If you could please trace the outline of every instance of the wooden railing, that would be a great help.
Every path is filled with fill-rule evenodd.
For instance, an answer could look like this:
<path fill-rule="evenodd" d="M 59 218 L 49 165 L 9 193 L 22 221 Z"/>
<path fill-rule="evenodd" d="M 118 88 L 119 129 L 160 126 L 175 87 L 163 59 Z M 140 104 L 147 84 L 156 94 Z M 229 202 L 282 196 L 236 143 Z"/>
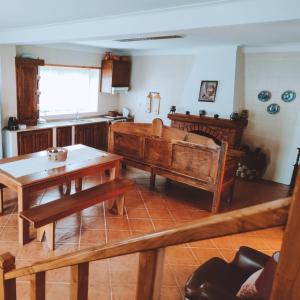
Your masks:
<path fill-rule="evenodd" d="M 71 299 L 88 299 L 88 286 L 89 262 L 132 253 L 140 252 L 138 281 L 136 295 L 136 300 L 159 299 L 164 256 L 164 249 L 169 246 L 227 235 L 266 228 L 286 224 L 291 198 L 286 198 L 279 200 L 205 218 L 169 229 L 154 233 L 134 237 L 117 242 L 88 248 L 38 262 L 30 266 L 16 269 L 15 266 L 15 259 L 10 253 L 6 253 L 0 256 L 0 299 L 16 299 L 16 278 L 28 275 L 31 275 L 31 299 L 41 300 L 45 299 L 45 275 L 47 271 L 64 267 L 71 266 L 71 290 L 70 295 Z"/>

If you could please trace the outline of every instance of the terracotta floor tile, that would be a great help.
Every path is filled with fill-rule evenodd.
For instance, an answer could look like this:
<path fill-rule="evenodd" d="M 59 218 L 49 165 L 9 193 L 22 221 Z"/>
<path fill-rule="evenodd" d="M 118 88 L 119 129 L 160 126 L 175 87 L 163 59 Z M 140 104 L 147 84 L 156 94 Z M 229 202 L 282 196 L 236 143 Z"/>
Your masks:
<path fill-rule="evenodd" d="M 168 210 L 166 209 L 148 209 L 148 211 L 152 219 L 163 219 L 172 220 L 172 218 Z"/>
<path fill-rule="evenodd" d="M 64 267 L 66 268 L 62 268 L 48 271 L 46 274 L 46 280 L 48 284 L 48 282 L 55 283 L 70 283 L 70 278 L 71 278 L 70 274 L 71 268 L 69 267 Z"/>
<path fill-rule="evenodd" d="M 125 216 L 120 218 L 107 218 L 107 226 L 108 230 L 124 230 L 128 231 L 129 230 L 129 226 L 128 221 Z"/>
<path fill-rule="evenodd" d="M 149 215 L 146 209 L 139 209 L 131 207 L 129 207 L 128 206 L 127 211 L 128 218 L 149 218 Z"/>
<path fill-rule="evenodd" d="M 106 242 L 105 235 L 105 231 L 103 230 L 83 230 L 81 231 L 80 244 L 102 244 Z"/>
<path fill-rule="evenodd" d="M 170 266 L 165 263 L 164 266 L 163 272 L 162 285 L 174 286 L 178 286 L 177 285 L 175 278 L 175 275 L 173 271 L 170 267 Z"/>
<path fill-rule="evenodd" d="M 4 231 L 3 229 L 2 232 L 0 234 L 0 239 L 2 242 L 11 241 L 9 242 L 14 242 L 18 240 L 18 228 L 16 227 L 6 227 Z"/>
<path fill-rule="evenodd" d="M 212 241 L 208 239 L 209 240 L 205 240 L 193 242 L 189 243 L 191 247 L 206 248 L 216 248 Z"/>
<path fill-rule="evenodd" d="M 170 267 L 175 276 L 180 287 L 183 287 L 185 284 L 190 275 L 197 269 L 197 266 L 193 266 L 177 265 L 171 265 Z"/>
<path fill-rule="evenodd" d="M 74 214 L 70 216 L 62 219 L 56 222 L 56 228 L 70 228 L 70 227 L 74 229 L 75 228 L 79 228 L 81 224 L 81 214 Z"/>
<path fill-rule="evenodd" d="M 150 208 L 155 209 L 165 209 L 167 208 L 166 203 L 162 198 L 149 198 L 145 200 L 145 205 L 148 207 L 146 208 L 152 209 Z"/>
<path fill-rule="evenodd" d="M 129 231 L 108 230 L 107 232 L 108 236 L 108 242 L 111 242 L 126 239 L 130 237 L 131 237 L 131 232 Z"/>
<path fill-rule="evenodd" d="M 28 282 L 17 282 L 16 286 L 17 292 L 17 299 L 28 300 L 30 300 L 31 299 L 30 294 L 30 283 Z"/>
<path fill-rule="evenodd" d="M 237 251 L 236 250 L 228 249 L 219 249 L 220 252 L 222 256 L 221 258 L 225 259 L 227 262 L 231 262 L 234 258 Z"/>
<path fill-rule="evenodd" d="M 172 220 L 152 220 L 153 223 L 155 228 L 155 231 L 159 231 L 173 227 L 175 224 L 176 223 Z"/>
<path fill-rule="evenodd" d="M 110 294 L 111 294 L 110 289 L 108 285 L 98 284 L 97 285 L 89 284 L 88 295 L 88 299 L 91 300 L 109 300 L 111 299 Z"/>
<path fill-rule="evenodd" d="M 112 300 L 131 300 L 135 299 L 136 291 L 136 286 L 134 285 L 129 285 L 128 284 L 124 285 L 112 286 Z"/>
<path fill-rule="evenodd" d="M 182 300 L 183 298 L 182 294 L 181 293 L 179 288 L 174 286 L 162 286 L 161 291 L 161 299 L 168 300 Z"/>
<path fill-rule="evenodd" d="M 136 284 L 137 280 L 138 272 L 138 265 L 136 264 L 130 264 L 124 263 L 126 264 L 121 264 L 113 262 L 110 262 L 110 266 L 109 267 L 110 269 L 111 285 L 130 284 Z"/>
<path fill-rule="evenodd" d="M 193 265 L 197 265 L 198 263 L 192 253 L 190 249 L 185 247 L 178 247 L 171 246 L 173 247 L 168 247 L 166 250 L 166 258 L 168 263 L 171 264 L 176 264 Z"/>
<path fill-rule="evenodd" d="M 66 228 L 57 228 L 55 231 L 55 242 L 59 244 L 68 243 L 78 243 L 79 241 L 79 229 L 68 227 Z"/>
<path fill-rule="evenodd" d="M 122 255 L 124 256 L 119 256 L 109 259 L 111 263 L 120 264 L 133 264 L 137 265 L 139 262 L 139 253 L 132 253 L 134 254 Z"/>
<path fill-rule="evenodd" d="M 137 230 L 143 232 L 150 232 L 154 231 L 154 228 L 150 220 L 151 219 L 129 219 L 129 223 L 132 230 Z"/>
<path fill-rule="evenodd" d="M 100 229 L 104 230 L 106 226 L 104 218 L 101 216 L 93 216 L 91 217 L 83 216 L 81 222 L 81 228 L 84 229 Z"/>
<path fill-rule="evenodd" d="M 46 286 L 46 294 L 48 298 L 48 299 L 63 300 L 70 299 L 70 286 L 69 284 L 57 283 L 47 283 Z"/>
<path fill-rule="evenodd" d="M 108 260 L 102 260 L 100 261 L 95 261 L 90 263 L 89 266 L 89 280 L 90 284 L 95 286 L 100 285 L 104 285 L 105 283 L 108 287 L 109 283 L 109 279 L 108 264 Z"/>
<path fill-rule="evenodd" d="M 191 247 L 192 251 L 196 257 L 199 265 L 202 264 L 208 260 L 214 257 L 219 257 L 221 256 L 219 251 L 217 250 L 219 249 L 212 249 L 196 248 L 192 248 Z"/>

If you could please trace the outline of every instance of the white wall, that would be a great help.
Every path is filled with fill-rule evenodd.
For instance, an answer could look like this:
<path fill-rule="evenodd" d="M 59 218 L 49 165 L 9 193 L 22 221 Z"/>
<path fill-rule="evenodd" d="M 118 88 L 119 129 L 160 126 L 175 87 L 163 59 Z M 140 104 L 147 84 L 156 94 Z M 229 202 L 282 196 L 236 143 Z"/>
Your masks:
<path fill-rule="evenodd" d="M 17 46 L 17 55 L 25 54 L 29 54 L 36 58 L 38 57 L 45 60 L 45 63 L 52 64 L 73 65 L 82 66 L 101 66 L 101 61 L 104 53 L 98 52 L 94 52 L 82 51 L 67 49 L 62 49 L 49 47 L 31 46 Z M 103 93 L 99 93 L 98 113 L 103 114 L 110 110 L 116 110 L 118 107 L 118 95 L 111 95 Z"/>
<path fill-rule="evenodd" d="M 268 155 L 269 164 L 264 178 L 279 182 L 289 184 L 292 172 L 292 166 L 295 161 L 297 152 L 296 148 L 300 146 L 300 120 L 299 116 L 300 106 L 300 53 L 245 53 L 245 102 L 244 106 L 250 111 L 249 123 L 244 136 L 244 142 L 257 147 L 261 147 Z M 294 90 L 297 94 L 297 98 L 291 103 L 284 103 L 281 99 L 281 93 L 287 89 Z M 272 97 L 268 102 L 262 103 L 256 98 L 260 90 L 268 90 L 272 93 Z M 279 104 L 281 109 L 278 115 L 271 115 L 267 113 L 266 109 L 269 104 L 273 102 Z"/>
<path fill-rule="evenodd" d="M 184 112 L 188 110 L 193 114 L 198 114 L 200 109 L 204 109 L 211 115 L 217 113 L 221 116 L 228 117 L 233 110 L 234 106 L 234 89 L 237 47 L 232 46 L 228 47 L 215 47 L 203 48 L 195 54 L 181 55 L 163 55 L 141 56 L 133 56 L 131 83 L 132 89 L 128 94 L 120 95 L 119 100 L 119 109 L 125 106 L 130 108 L 134 114 L 136 122 L 149 122 L 157 116 L 145 112 L 146 98 L 150 90 L 160 92 L 161 96 L 161 107 L 159 117 L 163 119 L 166 125 L 169 123 L 167 116 L 171 105 L 176 105 L 178 112 Z M 216 97 L 216 101 L 212 103 L 198 102 L 199 93 L 201 80 L 218 80 L 219 84 Z"/>
<path fill-rule="evenodd" d="M 8 116 L 16 116 L 17 112 L 16 93 L 16 83 L 15 66 L 15 62 L 16 50 L 15 46 L 7 45 L 0 45 L 0 97 L 1 103 L 2 125 L 7 124 Z"/>

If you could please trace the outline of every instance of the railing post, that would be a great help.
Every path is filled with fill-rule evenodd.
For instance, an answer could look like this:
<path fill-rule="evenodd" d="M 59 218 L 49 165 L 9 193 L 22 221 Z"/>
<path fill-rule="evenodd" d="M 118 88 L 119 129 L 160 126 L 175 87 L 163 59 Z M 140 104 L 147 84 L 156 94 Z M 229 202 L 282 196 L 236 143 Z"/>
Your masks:
<path fill-rule="evenodd" d="M 16 300 L 16 278 L 12 279 L 6 280 L 4 278 L 5 273 L 15 268 L 15 258 L 12 254 L 7 252 L 1 255 L 0 256 L 0 300 Z"/>
<path fill-rule="evenodd" d="M 40 272 L 32 275 L 31 276 L 30 282 L 31 296 L 30 300 L 45 300 L 45 272 Z"/>
<path fill-rule="evenodd" d="M 87 300 L 88 298 L 88 286 L 89 268 L 89 264 L 87 261 L 86 263 L 82 263 L 75 265 L 71 266 L 71 284 L 70 289 L 71 287 L 70 294 L 70 299 L 73 300 Z"/>
<path fill-rule="evenodd" d="M 136 300 L 141 300 L 139 299 L 148 300 L 158 300 L 160 297 L 160 290 L 162 279 L 163 272 L 164 254 L 164 248 L 160 248 L 158 249 L 141 252 L 139 258 L 139 262 L 138 281 L 136 295 Z"/>

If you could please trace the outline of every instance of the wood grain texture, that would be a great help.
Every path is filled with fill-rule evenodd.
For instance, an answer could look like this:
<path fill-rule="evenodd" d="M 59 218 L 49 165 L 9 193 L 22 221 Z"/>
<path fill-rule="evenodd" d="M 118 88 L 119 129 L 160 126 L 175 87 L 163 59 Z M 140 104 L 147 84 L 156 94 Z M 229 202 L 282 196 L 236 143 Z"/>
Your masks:
<path fill-rule="evenodd" d="M 35 229 L 54 222 L 71 214 L 77 212 L 108 199 L 122 195 L 134 187 L 134 182 L 127 179 L 115 178 L 117 179 L 90 188 L 63 198 L 52 201 L 20 212 L 20 217 L 32 223 Z"/>
<path fill-rule="evenodd" d="M 284 300 L 282 299 L 296 300 L 300 299 L 300 234 L 299 236 L 300 220 L 299 216 L 300 208 L 300 173 L 297 177 L 296 186 L 294 190 L 289 216 L 282 243 L 280 258 L 276 271 L 272 291 L 271 300 Z"/>
<path fill-rule="evenodd" d="M 155 174 L 164 176 L 170 179 L 208 191 L 214 192 L 212 210 L 213 214 L 219 212 L 221 208 L 221 199 L 222 193 L 233 189 L 238 159 L 238 151 L 231 152 L 227 150 L 227 143 L 223 142 L 219 145 L 215 143 L 213 139 L 190 133 L 187 133 L 181 130 L 164 126 L 161 119 L 154 119 L 152 124 L 144 124 L 136 123 L 128 124 L 124 123 L 120 124 L 116 123 L 110 126 L 109 137 L 109 148 L 111 152 L 124 156 L 124 162 L 135 167 L 151 172 L 150 184 L 150 188 L 154 190 L 155 182 Z"/>
<path fill-rule="evenodd" d="M 172 228 L 158 232 L 137 236 L 124 240 L 112 243 L 88 248 L 45 260 L 35 263 L 29 267 L 25 267 L 10 271 L 4 275 L 6 280 L 18 277 L 77 264 L 102 259 L 159 248 L 167 247 L 173 245 L 208 239 L 232 234 L 239 233 L 277 226 L 284 225 L 287 220 L 291 198 L 286 198 L 225 213 L 215 215 L 195 221 L 175 226 Z"/>
<path fill-rule="evenodd" d="M 136 295 L 136 299 L 153 300 L 160 300 L 160 290 L 162 282 L 163 272 L 164 259 L 165 249 L 163 248 L 153 250 L 145 251 L 140 253 L 139 258 L 138 281 Z"/>
<path fill-rule="evenodd" d="M 15 300 L 16 298 L 16 279 L 14 278 L 8 280 L 4 280 L 4 277 L 5 273 L 15 268 L 15 257 L 11 254 L 7 252 L 1 255 L 0 256 L 0 299 L 3 300 Z"/>
<path fill-rule="evenodd" d="M 33 300 L 45 300 L 46 291 L 45 287 L 46 283 L 45 278 L 45 272 L 40 272 L 38 273 L 32 274 L 30 277 L 30 299 Z"/>
<path fill-rule="evenodd" d="M 70 299 L 75 300 L 86 300 L 88 299 L 88 295 L 89 263 L 87 262 L 71 266 L 71 276 L 70 295 Z"/>
<path fill-rule="evenodd" d="M 69 146 L 72 144 L 72 126 L 67 126 L 65 127 L 60 127 L 56 128 L 56 144 L 58 147 L 62 147 Z"/>

